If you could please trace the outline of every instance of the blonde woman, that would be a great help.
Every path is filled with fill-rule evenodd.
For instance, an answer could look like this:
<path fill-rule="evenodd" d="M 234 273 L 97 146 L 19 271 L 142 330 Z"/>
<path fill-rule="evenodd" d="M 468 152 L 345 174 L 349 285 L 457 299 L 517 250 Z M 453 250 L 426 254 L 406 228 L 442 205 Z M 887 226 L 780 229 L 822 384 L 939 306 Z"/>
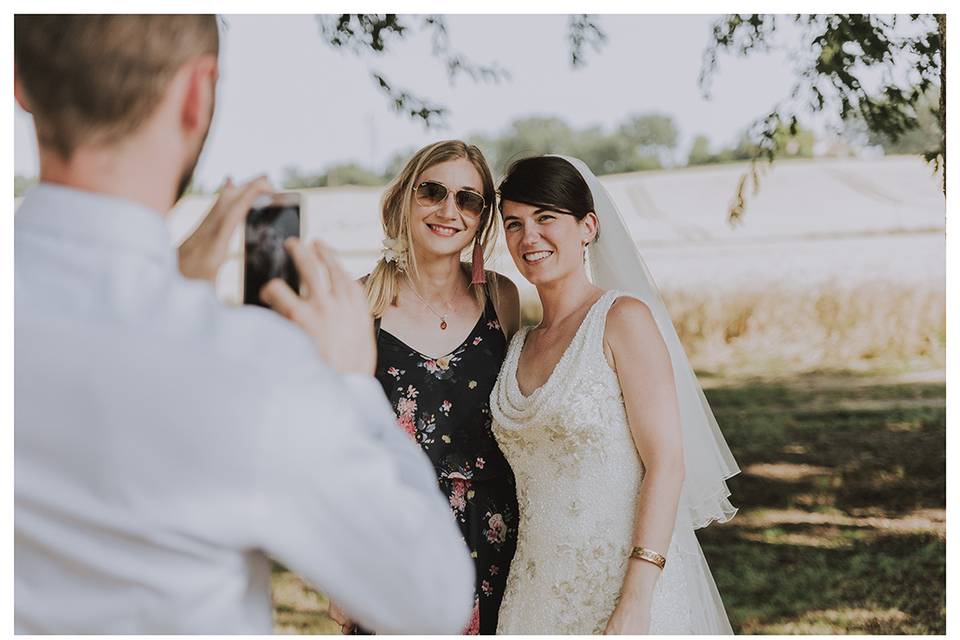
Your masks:
<path fill-rule="evenodd" d="M 421 446 L 434 465 L 441 490 L 447 495 L 452 513 L 476 562 L 476 596 L 473 618 L 464 633 L 495 633 L 497 617 L 516 543 L 518 512 L 513 474 L 491 431 L 489 397 L 505 355 L 507 343 L 520 326 L 519 299 L 516 287 L 508 278 L 482 268 L 500 229 L 495 207 L 495 188 L 490 170 L 479 148 L 459 141 L 443 141 L 424 147 L 414 154 L 387 189 L 382 202 L 382 222 L 386 237 L 383 257 L 363 282 L 376 323 L 378 356 L 376 374 L 396 413 L 399 426 Z M 462 262 L 465 253 L 471 253 L 471 262 Z M 350 625 L 339 612 L 333 612 L 336 617 Z"/>

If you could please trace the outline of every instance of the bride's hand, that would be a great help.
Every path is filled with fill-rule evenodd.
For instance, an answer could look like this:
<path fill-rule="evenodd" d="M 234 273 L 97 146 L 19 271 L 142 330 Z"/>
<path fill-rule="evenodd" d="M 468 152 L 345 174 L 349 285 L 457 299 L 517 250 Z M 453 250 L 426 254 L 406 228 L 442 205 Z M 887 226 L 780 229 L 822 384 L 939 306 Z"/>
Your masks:
<path fill-rule="evenodd" d="M 621 602 L 611 615 L 604 630 L 604 635 L 648 635 L 650 626 L 650 604 L 637 602 L 627 605 Z"/>

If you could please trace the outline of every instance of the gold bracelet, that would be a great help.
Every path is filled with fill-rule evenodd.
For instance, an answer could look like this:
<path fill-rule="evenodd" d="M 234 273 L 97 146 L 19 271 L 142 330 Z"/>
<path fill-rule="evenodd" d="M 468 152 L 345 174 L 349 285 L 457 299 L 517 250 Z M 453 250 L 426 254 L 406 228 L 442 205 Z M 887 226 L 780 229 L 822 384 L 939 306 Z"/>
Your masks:
<path fill-rule="evenodd" d="M 629 556 L 629 558 L 638 559 L 646 561 L 656 565 L 662 570 L 665 566 L 666 558 L 658 552 L 643 547 L 634 547 Z"/>

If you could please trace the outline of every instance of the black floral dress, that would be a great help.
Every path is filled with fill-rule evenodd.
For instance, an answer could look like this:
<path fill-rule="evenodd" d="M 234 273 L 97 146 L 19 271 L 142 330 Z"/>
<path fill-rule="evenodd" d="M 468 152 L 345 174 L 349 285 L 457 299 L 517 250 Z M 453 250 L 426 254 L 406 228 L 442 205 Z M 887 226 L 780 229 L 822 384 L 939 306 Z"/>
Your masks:
<path fill-rule="evenodd" d="M 376 374 L 397 415 L 398 423 L 425 451 L 434 465 L 441 490 L 446 496 L 476 565 L 476 584 L 474 613 L 464 634 L 494 634 L 509 567 L 516 548 L 518 511 L 514 476 L 492 433 L 489 397 L 506 353 L 506 341 L 492 304 L 489 300 L 483 314 L 466 338 L 454 351 L 440 358 L 433 358 L 418 352 L 376 324 L 378 353 Z"/>

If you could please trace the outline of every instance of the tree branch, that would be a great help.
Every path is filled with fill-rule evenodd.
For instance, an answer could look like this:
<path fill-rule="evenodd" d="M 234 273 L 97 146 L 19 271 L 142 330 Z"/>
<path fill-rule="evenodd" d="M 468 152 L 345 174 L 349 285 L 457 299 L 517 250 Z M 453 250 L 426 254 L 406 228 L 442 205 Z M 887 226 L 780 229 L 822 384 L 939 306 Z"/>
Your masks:
<path fill-rule="evenodd" d="M 595 17 L 588 14 L 582 14 L 569 17 L 568 36 L 570 47 L 570 56 L 571 66 L 576 67 L 583 66 L 586 62 L 584 50 L 588 44 L 596 53 L 600 51 L 607 41 L 607 35 L 600 27 Z"/>

